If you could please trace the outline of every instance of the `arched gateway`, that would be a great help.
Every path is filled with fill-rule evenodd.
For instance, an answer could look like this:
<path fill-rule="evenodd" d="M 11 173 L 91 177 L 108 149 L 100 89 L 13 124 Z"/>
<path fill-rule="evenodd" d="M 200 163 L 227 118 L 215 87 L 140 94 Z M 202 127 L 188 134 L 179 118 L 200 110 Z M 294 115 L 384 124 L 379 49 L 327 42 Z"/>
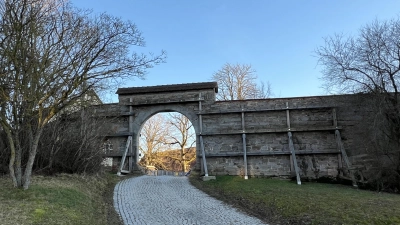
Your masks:
<path fill-rule="evenodd" d="M 205 83 L 182 84 L 176 85 L 168 85 L 149 87 L 119 88 L 117 92 L 119 96 L 119 105 L 129 106 L 130 117 L 129 118 L 129 130 L 132 135 L 132 149 L 135 157 L 131 159 L 132 165 L 129 169 L 134 169 L 134 167 L 138 161 L 139 157 L 139 139 L 140 131 L 145 122 L 152 116 L 160 112 L 179 112 L 188 118 L 192 123 L 196 133 L 196 145 L 197 155 L 200 155 L 199 137 L 202 128 L 200 122 L 198 113 L 201 112 L 202 105 L 209 105 L 215 103 L 215 94 L 217 91 L 217 82 L 209 82 Z"/>
<path fill-rule="evenodd" d="M 127 162 L 129 170 L 136 170 L 139 157 L 139 151 L 138 142 L 140 130 L 147 119 L 159 112 L 179 112 L 189 118 L 193 125 L 196 133 L 197 164 L 196 169 L 202 170 L 205 175 L 241 175 L 245 177 L 252 176 L 296 176 L 300 184 L 300 177 L 316 178 L 324 176 L 336 176 L 345 168 L 350 169 L 350 164 L 345 149 L 352 149 L 353 153 L 359 154 L 360 149 L 357 145 L 357 135 L 362 119 L 353 113 L 349 113 L 348 108 L 358 101 L 357 96 L 353 95 L 341 96 L 325 96 L 231 101 L 215 101 L 218 87 L 216 82 L 197 83 L 125 88 L 121 88 L 116 92 L 120 102 L 116 105 L 108 105 L 118 114 L 112 125 L 108 140 L 109 146 L 108 156 L 115 157 L 114 162 L 121 158 L 123 152 L 127 149 Z M 347 136 L 342 143 L 341 135 Z"/>

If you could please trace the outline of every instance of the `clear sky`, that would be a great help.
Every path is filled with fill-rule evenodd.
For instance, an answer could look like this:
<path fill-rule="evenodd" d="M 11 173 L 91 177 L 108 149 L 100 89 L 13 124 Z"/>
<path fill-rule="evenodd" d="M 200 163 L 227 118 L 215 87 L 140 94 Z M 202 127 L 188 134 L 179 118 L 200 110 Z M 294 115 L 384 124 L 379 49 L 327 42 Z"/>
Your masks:
<path fill-rule="evenodd" d="M 213 73 L 217 71 L 226 63 L 251 64 L 261 81 L 270 81 L 274 97 L 292 97 L 318 95 L 325 95 L 325 91 L 321 89 L 320 72 L 322 68 L 317 65 L 317 60 L 313 51 L 319 46 L 324 44 L 323 38 L 336 33 L 356 34 L 360 27 L 376 19 L 383 20 L 400 16 L 400 0 L 394 0 L 243 0 L 70 0 L 74 5 L 80 8 L 91 8 L 96 13 L 105 12 L 134 22 L 142 32 L 146 42 L 146 47 L 139 50 L 144 53 L 151 52 L 156 54 L 165 49 L 168 55 L 167 62 L 148 70 L 146 80 L 137 79 L 126 82 L 123 87 L 146 86 L 198 82 L 208 82 Z"/>

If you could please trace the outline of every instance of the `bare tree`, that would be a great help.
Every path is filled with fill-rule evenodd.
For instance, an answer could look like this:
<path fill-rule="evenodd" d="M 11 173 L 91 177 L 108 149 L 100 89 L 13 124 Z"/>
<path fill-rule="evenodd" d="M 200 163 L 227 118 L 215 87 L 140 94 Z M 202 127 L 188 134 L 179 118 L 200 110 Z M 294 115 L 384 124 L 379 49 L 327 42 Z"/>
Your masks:
<path fill-rule="evenodd" d="M 184 172 L 188 171 L 188 165 L 196 159 L 196 155 L 191 154 L 191 150 L 196 142 L 196 138 L 192 123 L 190 121 L 187 117 L 182 114 L 178 113 L 169 113 L 169 123 L 172 127 L 172 131 L 169 135 L 170 139 L 174 141 L 169 144 L 178 146 L 180 151 L 180 156 L 176 157 L 170 156 L 172 158 L 180 162 L 182 166 L 182 171 Z"/>
<path fill-rule="evenodd" d="M 253 99 L 268 98 L 271 94 L 271 88 L 269 83 L 265 83 L 261 82 L 259 85 L 257 82 L 257 78 L 256 71 L 252 69 L 251 65 L 245 64 L 233 64 L 226 63 L 220 70 L 213 74 L 212 79 L 218 82 L 219 90 L 217 97 L 218 100 L 238 100 Z"/>
<path fill-rule="evenodd" d="M 95 108 L 86 108 L 76 112 L 70 112 L 68 111 L 60 116 L 56 120 L 52 120 L 43 130 L 43 134 L 38 147 L 41 151 L 39 151 L 35 160 L 34 169 L 37 172 L 45 172 L 49 174 L 58 173 L 92 173 L 100 170 L 103 160 L 102 151 L 98 151 L 102 148 L 102 141 L 107 126 L 103 126 L 111 119 L 93 114 Z"/>
<path fill-rule="evenodd" d="M 400 113 L 399 94 L 400 58 L 400 21 L 398 18 L 386 21 L 375 21 L 362 27 L 357 36 L 334 35 L 325 39 L 325 45 L 316 49 L 320 64 L 324 67 L 322 79 L 328 91 L 343 93 L 368 93 L 367 98 L 373 98 L 371 106 L 375 113 L 372 123 L 371 134 L 365 139 L 373 142 L 369 145 L 374 147 L 374 151 L 378 154 L 374 157 L 375 163 L 380 164 L 381 171 L 376 172 L 376 174 L 390 174 L 395 181 L 396 188 L 400 190 Z"/>
<path fill-rule="evenodd" d="M 187 171 L 190 164 L 197 159 L 193 146 L 196 142 L 196 136 L 192 125 L 188 118 L 179 113 L 168 113 L 170 114 L 159 113 L 148 119 L 141 130 L 140 145 L 140 150 L 144 156 L 140 162 L 142 166 L 155 166 L 156 168 L 175 171 L 178 167 L 183 171 Z"/>
<path fill-rule="evenodd" d="M 168 136 L 170 132 L 170 126 L 167 122 L 163 114 L 160 113 L 153 116 L 145 122 L 141 130 L 140 139 L 140 152 L 144 155 L 141 161 L 142 166 L 153 166 L 164 169 L 166 168 L 165 163 L 161 153 L 162 152 L 168 149 L 169 145 Z"/>
<path fill-rule="evenodd" d="M 144 46 L 144 40 L 139 31 L 134 24 L 106 14 L 92 15 L 90 11 L 80 10 L 72 7 L 67 0 L 0 0 L 0 123 L 7 137 L 10 153 L 9 168 L 11 178 L 15 187 L 21 187 L 25 189 L 29 187 L 33 164 L 38 150 L 38 144 L 44 128 L 52 118 L 59 114 L 61 110 L 72 104 L 90 90 L 99 90 L 103 85 L 126 78 L 137 77 L 143 77 L 147 68 L 162 62 L 165 58 L 164 53 L 156 56 L 140 54 L 130 51 L 133 46 Z"/>

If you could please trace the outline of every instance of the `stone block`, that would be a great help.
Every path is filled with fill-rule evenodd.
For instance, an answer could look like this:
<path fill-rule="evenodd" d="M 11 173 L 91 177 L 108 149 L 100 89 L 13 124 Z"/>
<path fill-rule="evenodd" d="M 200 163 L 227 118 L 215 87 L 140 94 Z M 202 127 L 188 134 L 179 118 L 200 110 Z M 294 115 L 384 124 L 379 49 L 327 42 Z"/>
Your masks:
<path fill-rule="evenodd" d="M 216 176 L 203 176 L 202 179 L 203 181 L 216 180 Z"/>

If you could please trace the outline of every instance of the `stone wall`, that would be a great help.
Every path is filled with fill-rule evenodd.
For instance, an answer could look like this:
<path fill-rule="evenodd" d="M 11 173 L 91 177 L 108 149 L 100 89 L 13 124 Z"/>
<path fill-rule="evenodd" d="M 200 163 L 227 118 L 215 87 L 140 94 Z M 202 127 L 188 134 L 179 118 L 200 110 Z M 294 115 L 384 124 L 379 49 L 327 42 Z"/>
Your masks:
<path fill-rule="evenodd" d="M 209 132 L 213 135 L 204 136 L 204 145 L 207 154 L 216 156 L 207 160 L 209 164 L 209 174 L 216 174 L 243 175 L 243 157 L 234 153 L 243 153 L 241 112 L 244 112 L 244 133 L 246 133 L 246 147 L 248 155 L 248 176 L 293 176 L 293 169 L 290 165 L 290 153 L 288 140 L 287 109 L 289 109 L 290 126 L 293 136 L 293 142 L 299 168 L 302 177 L 315 178 L 323 176 L 334 177 L 338 175 L 339 161 L 339 152 L 335 137 L 335 131 L 333 111 L 336 110 L 337 125 L 342 137 L 342 141 L 349 156 L 356 155 L 364 153 L 367 144 L 363 138 L 367 134 L 368 118 L 371 114 L 365 95 L 345 95 L 341 96 L 325 96 L 256 100 L 217 102 L 206 109 L 203 117 L 204 127 L 204 133 Z M 229 136 L 228 132 L 237 132 Z"/>
<path fill-rule="evenodd" d="M 294 172 L 289 147 L 288 131 L 292 132 L 297 161 L 301 176 L 313 178 L 324 176 L 336 177 L 341 163 L 340 156 L 335 137 L 335 130 L 340 130 L 343 144 L 349 156 L 365 153 L 366 144 L 361 137 L 365 136 L 369 117 L 371 112 L 368 108 L 365 95 L 321 96 L 238 101 L 215 101 L 215 93 L 217 89 L 214 83 L 199 83 L 191 86 L 191 84 L 137 88 L 130 88 L 119 90 L 119 104 L 110 106 L 113 112 L 119 114 L 117 121 L 110 125 L 110 131 L 115 134 L 110 136 L 118 147 L 127 135 L 133 135 L 133 140 L 132 154 L 138 154 L 137 142 L 141 127 L 146 120 L 156 113 L 174 111 L 182 113 L 190 119 L 194 126 L 197 136 L 197 169 L 201 168 L 201 150 L 198 138 L 202 135 L 208 170 L 209 175 L 244 175 L 244 164 L 242 135 L 245 134 L 248 176 L 292 176 Z M 128 116 L 132 117 L 132 125 L 129 129 Z M 287 112 L 289 112 L 290 126 L 289 130 L 287 120 Z M 337 126 L 333 120 L 336 113 Z M 201 115 L 202 124 L 198 123 Z M 130 105 L 133 111 L 129 112 Z M 198 110 L 201 104 L 202 110 Z"/>

